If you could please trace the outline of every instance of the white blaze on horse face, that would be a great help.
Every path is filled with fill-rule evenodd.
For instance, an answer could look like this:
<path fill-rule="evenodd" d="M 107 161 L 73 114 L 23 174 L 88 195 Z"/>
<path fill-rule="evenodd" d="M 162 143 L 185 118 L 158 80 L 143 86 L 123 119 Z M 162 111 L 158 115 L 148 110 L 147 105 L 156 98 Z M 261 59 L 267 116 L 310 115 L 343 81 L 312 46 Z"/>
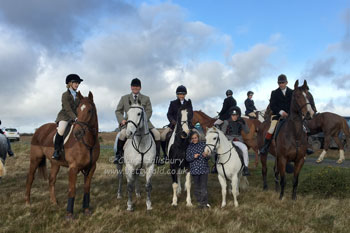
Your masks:
<path fill-rule="evenodd" d="M 310 114 L 311 118 L 312 116 L 313 118 L 314 112 L 309 101 L 305 92 L 302 92 L 307 104 L 306 103 L 307 110 Z"/>
<path fill-rule="evenodd" d="M 140 121 L 141 115 L 142 114 L 138 115 L 138 113 L 141 111 L 142 113 L 142 110 L 141 110 L 137 108 L 130 108 L 127 113 L 128 119 L 129 122 L 127 123 L 126 132 L 127 137 L 129 137 L 133 135 L 136 131 L 137 129 L 135 125 L 133 123 L 135 123 L 137 126 Z M 142 121 L 140 124 L 140 128 L 142 123 Z M 132 123 L 130 122 L 134 122 Z"/>
<path fill-rule="evenodd" d="M 184 130 L 187 134 L 189 133 L 188 120 L 187 115 L 188 117 L 187 110 L 185 109 L 183 110 L 181 110 L 181 122 L 185 122 L 182 126 L 183 132 Z"/>
<path fill-rule="evenodd" d="M 83 110 L 87 107 L 86 106 L 84 103 L 81 107 L 81 111 L 85 111 Z"/>

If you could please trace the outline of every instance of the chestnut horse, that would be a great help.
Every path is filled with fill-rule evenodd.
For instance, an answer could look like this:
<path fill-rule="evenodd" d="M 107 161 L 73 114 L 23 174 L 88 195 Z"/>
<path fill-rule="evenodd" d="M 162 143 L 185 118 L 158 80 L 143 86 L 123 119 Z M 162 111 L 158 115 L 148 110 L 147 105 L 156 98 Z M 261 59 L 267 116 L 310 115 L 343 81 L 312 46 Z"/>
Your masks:
<path fill-rule="evenodd" d="M 55 160 L 51 158 L 54 152 L 53 138 L 56 133 L 57 124 L 53 123 L 47 123 L 38 128 L 32 138 L 30 156 L 30 166 L 27 178 L 25 200 L 26 198 L 26 204 L 30 205 L 30 193 L 36 169 L 39 168 L 39 172 L 46 178 L 46 158 L 50 160 L 51 166 L 49 181 L 50 200 L 53 204 L 57 204 L 55 193 L 55 187 L 56 177 L 61 166 L 68 167 L 69 173 L 69 186 L 67 212 L 67 219 L 73 219 L 74 200 L 76 193 L 76 184 L 77 176 L 80 170 L 84 175 L 84 188 L 83 209 L 85 214 L 88 215 L 91 213 L 89 209 L 91 180 L 96 168 L 96 163 L 99 157 L 100 151 L 100 146 L 98 138 L 98 123 L 96 107 L 93 101 L 93 96 L 90 91 L 88 97 L 83 97 L 79 91 L 76 98 L 80 98 L 80 104 L 77 109 L 77 119 L 74 124 L 72 132 L 64 146 L 64 155 L 62 152 L 60 160 Z"/>
<path fill-rule="evenodd" d="M 339 149 L 339 158 L 336 163 L 341 163 L 345 160 L 344 151 L 344 147 L 343 143 L 339 140 L 339 135 L 342 131 L 346 137 L 346 143 L 350 144 L 350 133 L 348 124 L 344 118 L 336 114 L 329 112 L 325 112 L 315 115 L 314 119 L 307 121 L 307 125 L 311 131 L 307 135 L 313 135 L 322 132 L 324 133 L 324 147 L 323 151 L 317 160 L 318 163 L 322 162 L 330 146 L 331 138 L 333 138 Z"/>
<path fill-rule="evenodd" d="M 308 145 L 306 132 L 303 129 L 303 121 L 306 119 L 311 119 L 314 114 L 311 104 L 311 99 L 306 80 L 300 88 L 299 85 L 298 79 L 295 83 L 291 103 L 290 114 L 281 127 L 276 139 L 271 144 L 269 151 L 272 155 L 276 157 L 277 170 L 275 167 L 275 172 L 276 192 L 278 189 L 278 175 L 280 175 L 280 199 L 284 197 L 285 177 L 286 167 L 287 163 L 293 161 L 294 163 L 294 169 L 293 188 L 292 199 L 296 200 L 296 192 L 298 184 L 299 173 L 304 163 L 304 159 Z M 258 143 L 260 149 L 263 146 L 266 133 L 270 125 L 270 121 L 266 121 L 261 124 L 258 130 Z M 267 172 L 267 153 L 265 154 L 260 154 L 262 166 L 263 184 L 263 188 L 267 190 L 267 182 L 266 178 Z"/>
<path fill-rule="evenodd" d="M 243 130 L 241 131 L 244 142 L 247 145 L 248 149 L 251 148 L 254 150 L 255 154 L 255 167 L 257 167 L 259 161 L 258 158 L 258 147 L 257 142 L 255 137 L 255 133 L 256 133 L 258 128 L 261 123 L 259 120 L 255 119 L 250 119 L 242 117 L 248 126 L 249 128 L 249 132 L 247 135 Z M 200 124 L 203 129 L 205 135 L 207 128 L 212 128 L 216 119 L 210 117 L 203 112 L 201 111 L 193 111 L 193 115 L 192 124 L 194 125 L 198 123 Z"/>

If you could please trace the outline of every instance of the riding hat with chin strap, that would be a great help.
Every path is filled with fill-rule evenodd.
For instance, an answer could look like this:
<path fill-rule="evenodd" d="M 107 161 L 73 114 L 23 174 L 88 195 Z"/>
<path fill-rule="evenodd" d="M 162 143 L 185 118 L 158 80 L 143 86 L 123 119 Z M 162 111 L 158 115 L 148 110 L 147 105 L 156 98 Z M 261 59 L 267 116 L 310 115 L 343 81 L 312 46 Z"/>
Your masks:
<path fill-rule="evenodd" d="M 185 86 L 181 85 L 177 87 L 176 92 L 177 96 L 179 94 L 187 94 L 187 90 Z"/>
<path fill-rule="evenodd" d="M 66 84 L 68 84 L 70 82 L 75 82 L 80 83 L 84 80 L 82 79 L 76 74 L 69 74 L 66 78 Z"/>

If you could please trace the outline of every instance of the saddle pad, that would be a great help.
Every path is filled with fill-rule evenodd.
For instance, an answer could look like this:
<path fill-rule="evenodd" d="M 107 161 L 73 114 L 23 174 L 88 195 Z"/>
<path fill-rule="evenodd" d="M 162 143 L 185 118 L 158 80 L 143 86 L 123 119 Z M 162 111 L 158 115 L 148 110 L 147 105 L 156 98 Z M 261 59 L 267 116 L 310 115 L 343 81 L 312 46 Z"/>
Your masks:
<path fill-rule="evenodd" d="M 63 138 L 64 136 L 64 140 L 63 145 L 67 142 L 71 133 L 73 129 L 73 126 L 75 125 L 70 125 L 70 126 L 69 128 L 68 125 L 66 129 Z M 53 138 L 53 144 L 55 143 L 56 133 Z"/>

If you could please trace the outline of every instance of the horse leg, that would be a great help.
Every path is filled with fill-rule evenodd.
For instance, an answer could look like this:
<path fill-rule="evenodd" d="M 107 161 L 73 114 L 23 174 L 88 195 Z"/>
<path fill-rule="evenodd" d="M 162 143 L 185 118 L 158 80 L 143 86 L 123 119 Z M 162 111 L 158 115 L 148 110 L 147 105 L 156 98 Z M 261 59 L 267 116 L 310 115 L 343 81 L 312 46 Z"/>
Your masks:
<path fill-rule="evenodd" d="M 329 148 L 330 142 L 331 137 L 327 134 L 325 132 L 324 136 L 325 134 L 324 141 L 324 148 L 321 154 L 317 160 L 315 161 L 318 163 L 322 162 Z"/>
<path fill-rule="evenodd" d="M 72 166 L 73 167 L 69 167 L 69 186 L 68 197 L 67 210 L 67 214 L 66 219 L 69 220 L 73 219 L 73 214 L 75 197 L 76 193 L 76 183 L 78 170 L 77 168 Z"/>
<path fill-rule="evenodd" d="M 30 195 L 32 184 L 33 183 L 36 170 L 38 167 L 42 159 L 42 152 L 40 148 L 32 146 L 31 151 L 31 155 L 29 171 L 27 176 L 26 185 L 26 191 L 25 195 L 26 205 L 30 205 Z M 41 156 L 38 156 L 39 152 L 40 152 Z M 40 151 L 36 151 L 37 150 L 38 150 Z"/>
<path fill-rule="evenodd" d="M 279 199 L 282 200 L 284 195 L 285 181 L 285 173 L 286 163 L 287 163 L 286 159 L 282 158 L 277 158 L 278 172 L 279 170 L 280 176 L 280 186 L 281 190 L 280 191 L 280 195 Z"/>
<path fill-rule="evenodd" d="M 55 194 L 55 188 L 56 178 L 59 171 L 60 170 L 60 166 L 59 165 L 55 163 L 51 163 L 51 166 L 49 180 L 50 200 L 52 204 L 57 205 L 57 200 Z"/>
<path fill-rule="evenodd" d="M 224 208 L 226 205 L 226 192 L 227 186 L 226 179 L 220 175 L 218 175 L 219 182 L 221 186 L 222 196 L 222 203 L 221 208 Z"/>
<path fill-rule="evenodd" d="M 263 184 L 263 190 L 267 190 L 268 189 L 267 180 L 267 154 L 260 154 L 260 157 L 262 166 L 262 170 Z"/>
<path fill-rule="evenodd" d="M 89 208 L 90 200 L 90 190 L 92 177 L 95 171 L 96 167 L 96 162 L 91 168 L 89 172 L 88 176 L 84 176 L 84 191 L 83 204 L 82 208 L 83 207 L 84 214 L 88 216 L 91 215 L 91 212 Z"/>
<path fill-rule="evenodd" d="M 333 138 L 339 149 L 339 158 L 336 163 L 340 164 L 345 160 L 344 151 L 344 146 L 337 135 L 335 136 L 333 136 Z"/>
<path fill-rule="evenodd" d="M 126 166 L 126 170 L 127 186 L 128 193 L 127 210 L 129 211 L 133 211 L 132 195 L 134 188 L 134 184 L 135 176 L 133 172 L 132 168 L 128 168 L 128 166 Z"/>
<path fill-rule="evenodd" d="M 118 164 L 117 167 L 117 171 L 118 183 L 117 198 L 117 199 L 121 199 L 122 197 L 122 189 L 123 177 L 122 164 Z"/>
<path fill-rule="evenodd" d="M 293 185 L 292 200 L 296 200 L 297 197 L 296 196 L 297 189 L 298 183 L 299 174 L 302 167 L 304 163 L 304 158 L 303 156 L 300 160 L 295 163 L 295 167 L 293 181 Z"/>
<path fill-rule="evenodd" d="M 275 160 L 274 168 L 275 184 L 275 191 L 278 192 L 279 192 L 280 188 L 279 181 L 279 174 L 277 166 L 277 161 Z"/>
<path fill-rule="evenodd" d="M 254 148 L 253 149 L 255 153 L 255 163 L 254 164 L 256 169 L 258 167 L 259 161 L 258 147 L 257 146 Z"/>
<path fill-rule="evenodd" d="M 178 182 L 177 169 L 173 168 L 171 168 L 171 173 L 173 184 L 172 182 L 173 193 L 172 206 L 177 206 L 177 196 Z"/>
<path fill-rule="evenodd" d="M 178 183 L 177 190 L 177 196 L 181 196 L 180 195 L 182 191 L 181 184 L 181 173 L 180 168 L 177 173 L 177 179 Z"/>
<path fill-rule="evenodd" d="M 238 188 L 238 177 L 237 175 L 239 174 L 235 174 L 231 179 L 233 180 L 231 181 L 232 187 L 232 193 L 234 200 L 234 206 L 237 207 L 238 207 L 238 205 L 237 196 L 239 195 Z"/>
<path fill-rule="evenodd" d="M 137 198 L 141 198 L 141 194 L 139 185 L 139 181 L 140 183 L 139 179 L 136 178 L 135 181 L 135 186 L 134 184 L 135 188 L 135 193 Z M 139 174 L 138 177 L 140 177 Z"/>
<path fill-rule="evenodd" d="M 191 187 L 191 176 L 190 172 L 187 171 L 186 174 L 186 180 L 185 185 L 187 194 L 186 201 L 186 206 L 191 207 L 193 206 L 191 202 L 191 193 L 190 195 Z"/>
<path fill-rule="evenodd" d="M 153 162 L 147 169 L 146 174 L 146 191 L 147 195 L 146 202 L 147 210 L 152 210 L 151 199 L 151 191 L 152 189 L 151 178 L 153 174 L 154 166 Z"/>

